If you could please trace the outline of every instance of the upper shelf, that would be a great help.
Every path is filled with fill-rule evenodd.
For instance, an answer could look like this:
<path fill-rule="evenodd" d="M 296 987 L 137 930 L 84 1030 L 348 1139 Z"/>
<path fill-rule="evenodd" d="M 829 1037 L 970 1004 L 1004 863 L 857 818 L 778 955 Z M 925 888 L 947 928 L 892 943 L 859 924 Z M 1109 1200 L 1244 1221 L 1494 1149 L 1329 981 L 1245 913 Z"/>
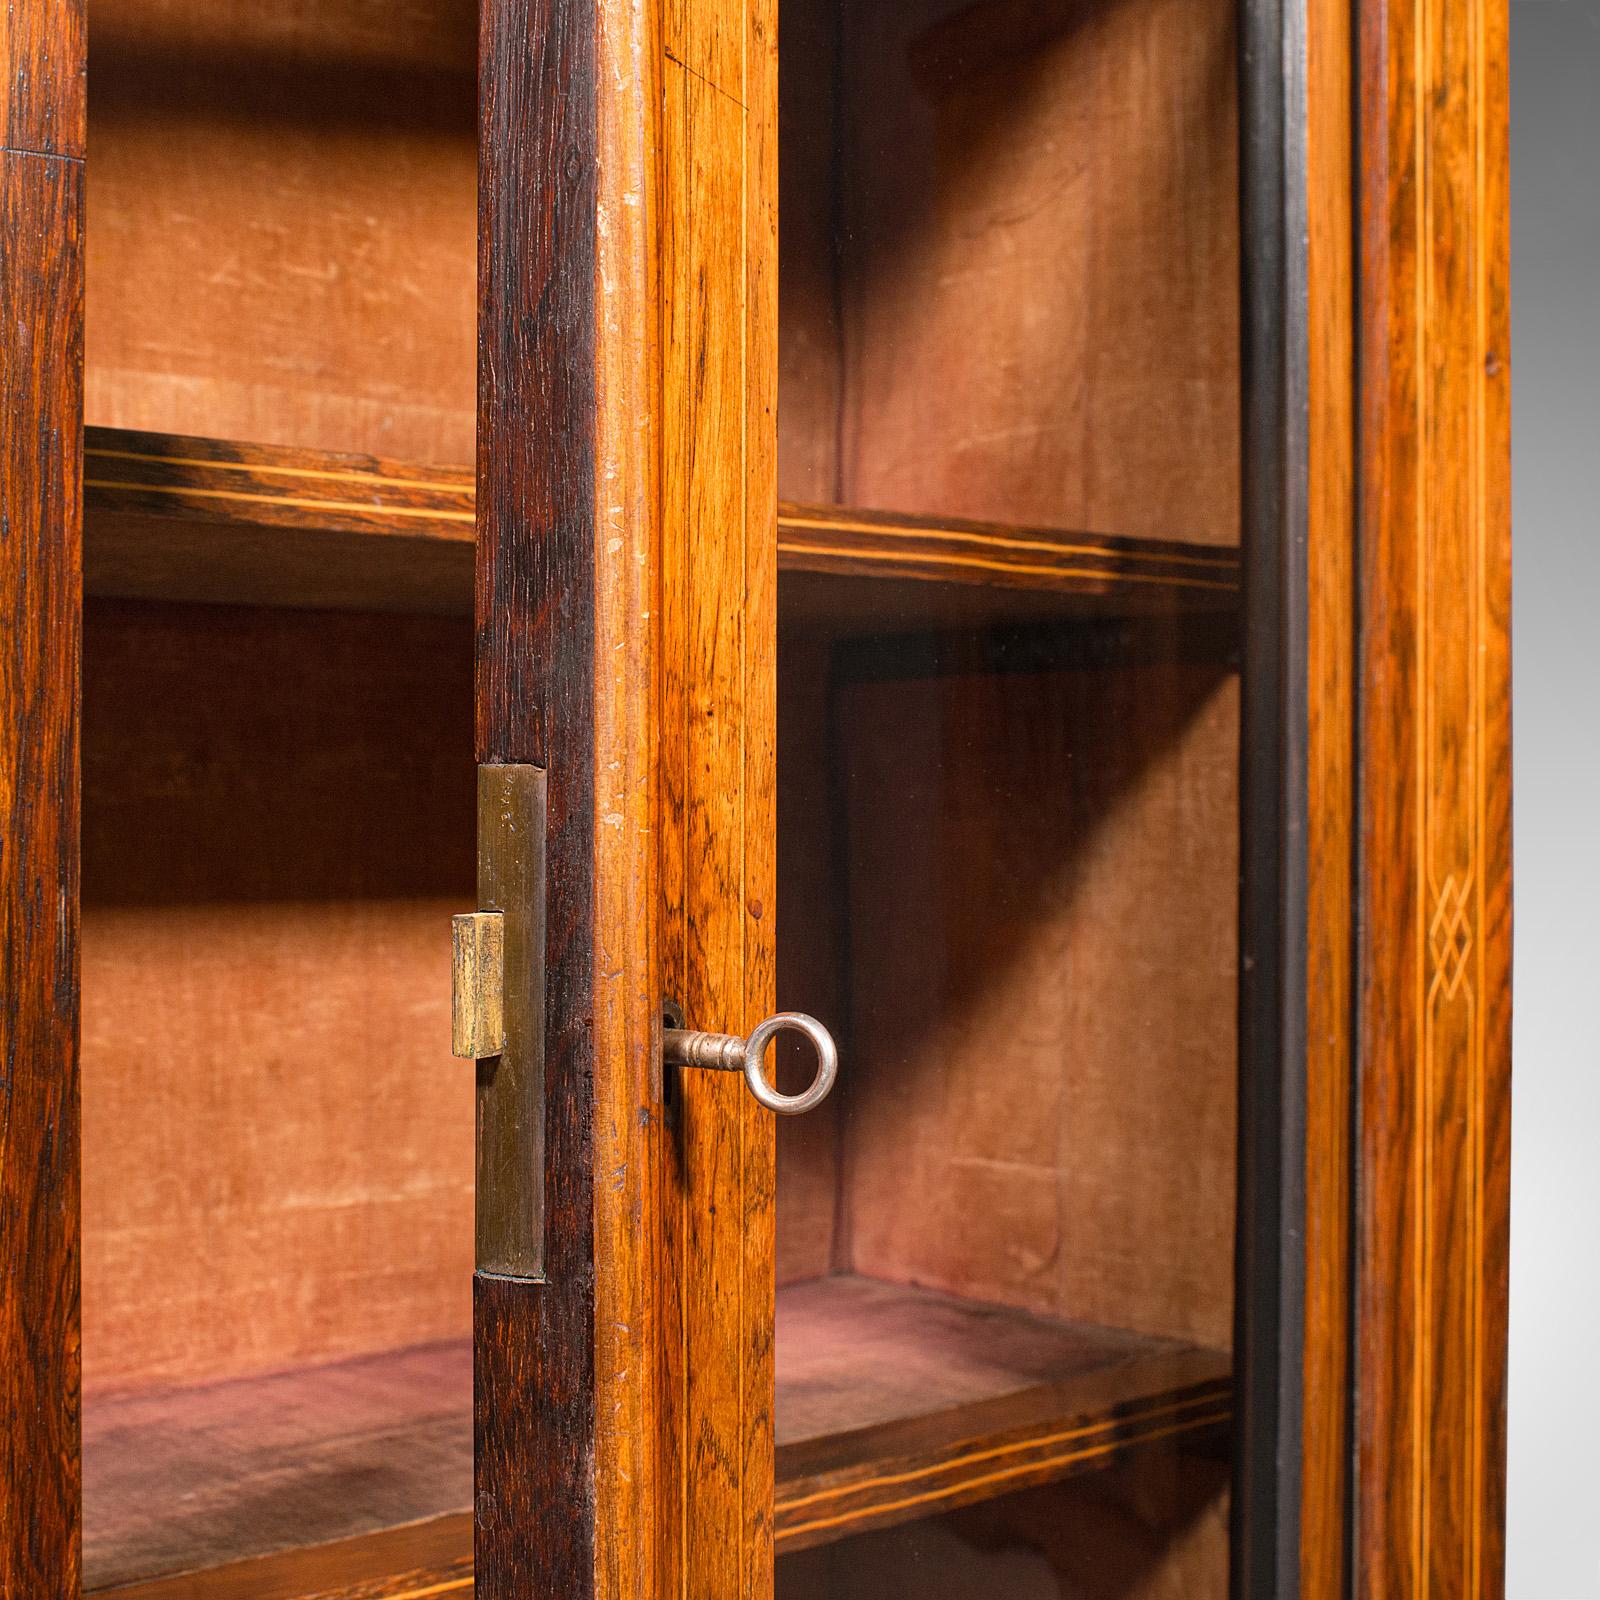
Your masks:
<path fill-rule="evenodd" d="M 471 469 L 414 467 L 374 457 L 90 427 L 85 440 L 85 589 L 88 594 L 150 599 L 442 614 L 471 614 L 473 592 L 474 483 Z"/>
<path fill-rule="evenodd" d="M 1138 538 L 873 511 L 784 503 L 778 508 L 779 569 L 791 576 L 783 600 L 790 611 L 848 626 L 908 622 L 921 626 L 1058 618 L 1064 615 L 1127 616 L 1230 612 L 1238 607 L 1241 567 L 1237 549 L 1177 540 Z"/>
<path fill-rule="evenodd" d="M 85 587 L 89 594 L 133 598 L 470 615 L 473 595 L 474 485 L 472 469 L 421 467 L 365 456 L 91 427 L 85 451 Z M 1228 547 L 785 504 L 777 517 L 783 606 L 789 613 L 846 627 L 929 626 L 1076 615 L 1119 616 L 1229 612 L 1237 607 L 1240 580 L 1238 552 Z"/>

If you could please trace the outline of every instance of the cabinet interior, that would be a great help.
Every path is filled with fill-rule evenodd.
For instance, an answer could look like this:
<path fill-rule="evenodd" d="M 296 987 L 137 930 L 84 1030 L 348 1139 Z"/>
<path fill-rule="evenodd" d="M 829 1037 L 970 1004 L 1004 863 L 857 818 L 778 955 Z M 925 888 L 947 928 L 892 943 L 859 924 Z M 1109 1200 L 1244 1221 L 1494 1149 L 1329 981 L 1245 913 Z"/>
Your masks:
<path fill-rule="evenodd" d="M 279 6 L 227 0 L 91 0 L 86 329 L 86 419 L 100 426 L 367 453 L 421 462 L 471 462 L 474 450 L 476 274 L 476 7 L 471 0 L 340 0 Z"/>
<path fill-rule="evenodd" d="M 426 613 L 430 580 L 447 576 L 425 540 L 384 548 L 379 583 L 320 538 L 318 502 L 371 500 L 338 451 L 391 478 L 431 481 L 427 470 L 388 471 L 394 459 L 471 468 L 476 405 L 476 8 L 471 0 L 342 0 L 266 8 L 245 0 L 91 0 L 86 311 L 86 588 L 83 738 L 83 1347 L 86 1588 L 96 1590 L 426 1523 L 450 1528 L 470 1561 L 473 1072 L 449 1053 L 449 916 L 475 904 L 472 631 L 467 615 L 394 614 L 379 592 L 398 584 Z M 187 523 L 118 523 L 109 486 L 129 475 L 181 480 L 197 460 L 280 446 L 258 475 L 220 472 L 186 499 Z M 323 1581 L 268 1565 L 249 1592 L 306 1594 Z M 261 537 L 263 496 L 280 498 L 297 526 Z M 434 1562 L 412 1536 L 367 1565 Z M 230 558 L 227 517 L 253 529 L 251 550 Z M 227 585 L 240 560 L 252 581 Z"/>
<path fill-rule="evenodd" d="M 778 1531 L 783 1594 L 882 1592 L 899 1549 L 1033 1547 L 1068 1509 L 1054 1570 L 1119 1572 L 1109 1547 L 1143 1552 L 1117 1594 L 1210 1594 L 1226 1572 L 1225 1438 L 1232 1310 L 1239 416 L 1234 19 L 1223 0 L 784 0 L 781 25 L 779 1002 L 837 1024 L 845 1070 L 833 1101 L 779 1130 Z M 86 1587 L 179 1600 L 187 1573 L 251 1559 L 259 1595 L 470 1571 L 472 1071 L 449 1057 L 448 916 L 473 904 L 471 533 L 474 428 L 476 5 L 469 1 L 90 0 L 83 773 L 83 1334 Z M 943 1497 L 897 1512 L 864 1484 L 893 1460 L 927 1476 Z M 1018 1450 L 1018 1474 L 984 1489 L 954 1446 L 983 1435 Z M 1141 1444 L 1177 1418 L 1195 1425 L 1181 1471 Z M 1038 1443 L 1068 1429 L 1090 1441 L 1067 1468 Z M 940 1562 L 942 1591 L 961 1595 L 966 1558 Z"/>
<path fill-rule="evenodd" d="M 1220 1595 L 1227 1584 L 1227 1492 L 1206 1425 L 1226 1413 L 1233 1311 L 1239 711 L 1234 641 L 1204 622 L 1221 600 L 1204 585 L 1142 583 L 1137 565 L 1089 608 L 1041 586 L 1024 613 L 934 617 L 915 594 L 879 587 L 875 606 L 779 607 L 779 1003 L 836 1021 L 844 1067 L 830 1102 L 778 1130 L 779 1367 L 798 1381 L 778 1410 L 780 1596 L 884 1592 L 913 1570 L 921 1593 L 993 1594 L 1008 1560 L 1034 1560 L 1046 1586 L 1005 1592 Z M 1240 392 L 1235 25 L 1228 3 L 893 0 L 787 0 L 781 32 L 780 498 L 983 523 L 1072 542 L 1090 534 L 1185 540 L 1192 577 L 1215 578 L 1200 558 L 1238 553 Z M 1085 1360 L 1106 1383 L 1099 1416 L 1161 1413 L 1143 1440 L 1104 1444 L 1079 1384 Z M 831 1298 L 856 1341 L 845 1360 L 817 1358 Z M 1180 1381 L 1158 1366 L 1179 1353 L 1196 1364 Z"/>

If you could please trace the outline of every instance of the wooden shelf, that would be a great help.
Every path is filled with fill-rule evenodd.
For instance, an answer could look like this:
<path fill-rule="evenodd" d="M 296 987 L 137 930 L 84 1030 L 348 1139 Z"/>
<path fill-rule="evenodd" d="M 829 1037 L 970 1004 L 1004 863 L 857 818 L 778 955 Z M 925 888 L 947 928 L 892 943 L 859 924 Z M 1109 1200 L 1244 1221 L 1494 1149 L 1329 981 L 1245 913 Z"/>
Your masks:
<path fill-rule="evenodd" d="M 313 1592 L 322 1600 L 470 1589 L 472 1457 L 469 1343 L 462 1342 L 178 1390 L 92 1400 L 84 1412 L 86 1590 L 121 1600 L 289 1600 Z M 1157 1441 L 1196 1444 L 1225 1435 L 1230 1416 L 1230 1365 L 1226 1354 L 1091 1325 L 1058 1322 L 918 1289 L 845 1275 L 784 1287 L 778 1297 L 776 1544 L 780 1553 L 933 1514 L 1024 1487 L 1093 1471 Z"/>
<path fill-rule="evenodd" d="M 1226 1434 L 1231 1414 L 1230 1359 L 1222 1353 L 1091 1325 L 1058 1322 L 903 1286 L 841 1275 L 787 1287 L 779 1293 L 776 1538 L 779 1553 L 934 1514 L 1036 1484 L 1091 1472 L 1156 1441 L 1199 1443 Z"/>
<path fill-rule="evenodd" d="M 202 602 L 470 615 L 473 595 L 474 487 L 472 470 L 409 466 L 377 458 L 90 427 L 85 440 L 85 591 L 91 595 Z"/>
<path fill-rule="evenodd" d="M 259 1600 L 387 1594 L 407 1585 L 372 1587 L 401 1574 L 435 1583 L 470 1589 L 472 1477 L 471 1346 L 464 1340 L 308 1368 L 171 1390 L 90 1399 L 83 1412 L 85 1590 L 129 1600 L 228 1600 L 236 1594 Z"/>
<path fill-rule="evenodd" d="M 473 471 L 411 465 L 370 457 L 91 427 L 86 434 L 85 588 L 93 596 L 467 615 L 473 607 Z M 851 627 L 925 627 L 1081 615 L 1139 615 L 1228 611 L 1238 605 L 1238 553 L 1230 548 L 784 504 L 779 511 L 780 590 L 786 613 Z"/>
<path fill-rule="evenodd" d="M 1237 610 L 1241 571 L 1237 549 L 1169 539 L 1147 539 L 785 503 L 779 507 L 779 568 L 789 578 L 779 591 L 788 614 L 853 628 L 930 628 L 1071 618 L 1212 614 Z"/>
<path fill-rule="evenodd" d="M 431 1600 L 471 1600 L 473 1589 L 473 1549 L 472 1512 L 466 1511 L 320 1545 L 301 1546 L 279 1553 L 108 1588 L 85 1590 L 100 1600 L 418 1600 L 425 1595 Z"/>

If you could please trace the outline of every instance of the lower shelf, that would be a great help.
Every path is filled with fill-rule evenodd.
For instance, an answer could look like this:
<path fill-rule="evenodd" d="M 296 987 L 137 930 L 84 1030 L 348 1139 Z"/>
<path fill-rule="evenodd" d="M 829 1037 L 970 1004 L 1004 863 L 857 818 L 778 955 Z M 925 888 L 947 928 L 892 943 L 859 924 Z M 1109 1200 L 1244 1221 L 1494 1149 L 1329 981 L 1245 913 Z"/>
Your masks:
<path fill-rule="evenodd" d="M 1061 1322 L 875 1280 L 841 1276 L 791 1286 L 778 1295 L 777 1485 L 774 1526 L 779 1554 L 1101 1468 L 1116 1457 L 1159 1440 L 1200 1441 L 1227 1431 L 1231 1407 L 1230 1359 L 1223 1353 L 1086 1324 Z"/>
<path fill-rule="evenodd" d="M 465 1341 L 193 1388 L 94 1401 L 84 1410 L 85 1590 L 126 1600 L 357 1600 L 405 1594 L 466 1594 L 471 1586 L 472 1441 L 469 1346 Z M 776 1546 L 780 1554 L 1092 1470 L 1155 1441 L 1201 1442 L 1226 1433 L 1230 1415 L 1229 1359 L 1222 1353 L 1091 1325 L 1059 1322 L 876 1280 L 841 1275 L 783 1288 L 778 1303 Z"/>
<path fill-rule="evenodd" d="M 470 1582 L 472 1479 L 471 1347 L 465 1340 L 308 1368 L 193 1387 L 89 1401 L 83 1420 L 85 1590 L 123 1592 L 122 1586 L 159 1574 L 201 1573 L 200 1588 L 162 1580 L 151 1595 L 232 1597 L 214 1569 L 238 1570 L 239 1594 L 266 1600 L 308 1595 L 393 1592 L 351 1586 L 409 1568 L 442 1573 L 466 1560 L 464 1589 Z M 388 1532 L 443 1519 L 459 1525 L 435 1528 L 432 1541 L 394 1541 Z M 304 1547 L 325 1547 L 311 1565 Z"/>

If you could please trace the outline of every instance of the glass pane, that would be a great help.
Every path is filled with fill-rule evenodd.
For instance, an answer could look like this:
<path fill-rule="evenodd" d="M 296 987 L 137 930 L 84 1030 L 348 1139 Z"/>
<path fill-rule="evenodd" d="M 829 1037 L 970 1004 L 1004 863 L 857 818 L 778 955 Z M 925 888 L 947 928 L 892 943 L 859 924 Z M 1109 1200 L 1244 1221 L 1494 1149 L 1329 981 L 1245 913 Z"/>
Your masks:
<path fill-rule="evenodd" d="M 842 1047 L 840 1084 L 826 1106 L 779 1129 L 777 1593 L 785 1600 L 917 1591 L 941 1595 L 1226 1595 L 1237 1055 L 1239 373 L 1234 21 L 1229 4 L 788 0 L 782 34 L 779 789 L 779 1003 L 828 1020 Z M 810 1068 L 801 1048 L 783 1070 L 796 1088 Z"/>
<path fill-rule="evenodd" d="M 452 529 L 470 522 L 475 400 L 476 21 L 472 5 L 345 0 L 288 8 L 238 0 L 92 0 L 86 257 L 86 565 L 82 745 L 82 1304 L 83 1573 L 89 1591 L 259 1559 L 247 1578 L 191 1580 L 256 1593 L 375 1592 L 390 1575 L 468 1565 L 472 1492 L 473 1069 L 450 1057 L 449 918 L 475 906 L 471 546 L 451 569 L 425 515 L 401 511 L 416 539 L 359 538 L 393 553 L 374 562 L 352 544 L 351 517 L 382 528 L 386 509 L 453 492 Z"/>

